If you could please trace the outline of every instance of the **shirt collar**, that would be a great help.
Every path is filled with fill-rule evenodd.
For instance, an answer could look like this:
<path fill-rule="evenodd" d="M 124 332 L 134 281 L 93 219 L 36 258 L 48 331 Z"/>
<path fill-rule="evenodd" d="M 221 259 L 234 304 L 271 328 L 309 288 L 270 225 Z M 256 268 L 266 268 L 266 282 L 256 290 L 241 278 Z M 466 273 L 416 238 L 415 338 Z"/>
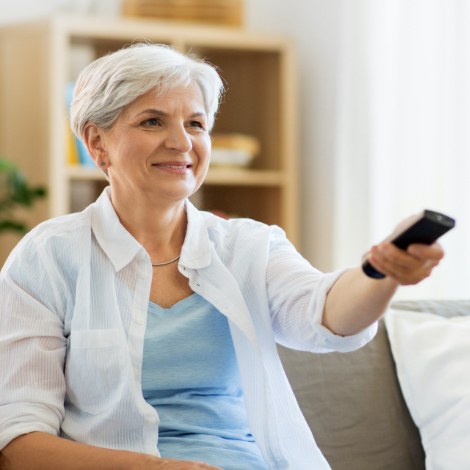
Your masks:
<path fill-rule="evenodd" d="M 209 228 L 206 224 L 206 220 L 198 209 L 187 199 L 185 202 L 188 224 L 186 234 L 181 253 L 180 264 L 191 269 L 199 269 L 208 266 L 211 260 L 211 243 L 209 237 Z"/>
<path fill-rule="evenodd" d="M 139 251 L 144 250 L 140 244 L 126 229 L 121 223 L 111 202 L 110 195 L 110 187 L 107 187 L 92 206 L 92 230 L 99 244 L 112 263 L 117 272 L 132 261 Z M 207 227 L 204 218 L 198 209 L 187 199 L 185 205 L 188 223 L 187 230 L 181 253 L 180 264 L 191 269 L 198 269 L 209 265 L 211 258 L 211 244 Z"/>
<path fill-rule="evenodd" d="M 137 241 L 125 228 L 121 223 L 110 200 L 110 187 L 106 187 L 92 207 L 92 219 L 91 223 L 93 232 L 99 244 L 112 263 L 116 271 L 120 270 L 130 262 L 143 247 Z"/>

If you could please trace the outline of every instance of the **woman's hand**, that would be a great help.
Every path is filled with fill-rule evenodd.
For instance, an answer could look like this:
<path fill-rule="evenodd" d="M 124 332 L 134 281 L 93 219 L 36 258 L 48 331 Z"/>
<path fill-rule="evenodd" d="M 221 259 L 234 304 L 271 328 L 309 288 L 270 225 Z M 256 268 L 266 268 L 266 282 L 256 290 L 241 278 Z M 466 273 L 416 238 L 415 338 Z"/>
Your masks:
<path fill-rule="evenodd" d="M 383 242 L 371 248 L 371 250 L 366 257 L 375 269 L 392 279 L 400 285 L 413 285 L 418 283 L 429 276 L 433 270 L 444 256 L 444 251 L 438 242 L 431 245 L 417 244 L 413 244 L 408 247 L 406 251 L 398 248 L 390 242 Z"/>
<path fill-rule="evenodd" d="M 132 466 L 133 470 L 222 470 L 220 467 L 216 467 L 202 462 L 184 461 L 180 460 L 163 458 L 159 458 L 143 454 L 139 454 L 139 458 L 135 466 Z"/>

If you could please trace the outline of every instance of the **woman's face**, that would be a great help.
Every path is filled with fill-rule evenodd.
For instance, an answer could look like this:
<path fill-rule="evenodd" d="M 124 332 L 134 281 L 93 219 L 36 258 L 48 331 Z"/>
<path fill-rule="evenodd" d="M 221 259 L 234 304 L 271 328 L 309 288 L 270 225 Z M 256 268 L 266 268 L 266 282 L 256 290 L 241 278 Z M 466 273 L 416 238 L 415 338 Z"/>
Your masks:
<path fill-rule="evenodd" d="M 199 87 L 195 84 L 185 87 L 178 87 L 159 95 L 152 90 L 138 98 L 122 111 L 112 128 L 103 132 L 102 139 L 109 165 L 108 172 L 113 194 L 119 197 L 123 196 L 132 201 L 141 195 L 159 202 L 177 202 L 193 194 L 201 185 L 208 171 L 211 145 L 202 93 Z"/>

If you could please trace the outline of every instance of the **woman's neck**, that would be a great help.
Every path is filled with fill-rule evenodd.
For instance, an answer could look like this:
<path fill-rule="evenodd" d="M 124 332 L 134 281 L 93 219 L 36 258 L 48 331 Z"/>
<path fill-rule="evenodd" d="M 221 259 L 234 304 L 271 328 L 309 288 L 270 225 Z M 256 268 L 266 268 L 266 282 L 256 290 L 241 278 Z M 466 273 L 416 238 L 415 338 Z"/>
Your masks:
<path fill-rule="evenodd" d="M 131 234 L 146 250 L 153 262 L 162 262 L 179 255 L 184 239 L 186 233 L 187 219 L 184 200 L 174 204 L 153 204 L 147 201 L 143 202 L 131 201 L 122 201 L 111 196 L 111 200 L 118 216 L 122 224 Z"/>

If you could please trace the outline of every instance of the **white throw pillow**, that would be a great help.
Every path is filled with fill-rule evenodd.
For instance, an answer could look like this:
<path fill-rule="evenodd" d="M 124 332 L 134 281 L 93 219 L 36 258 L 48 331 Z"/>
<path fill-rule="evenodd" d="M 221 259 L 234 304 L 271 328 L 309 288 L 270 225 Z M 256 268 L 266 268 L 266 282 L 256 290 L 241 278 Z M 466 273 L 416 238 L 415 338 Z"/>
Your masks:
<path fill-rule="evenodd" d="M 391 310 L 386 316 L 385 320 L 393 355 L 396 363 L 398 377 L 404 397 L 414 421 L 419 429 L 426 454 L 426 470 L 470 470 L 470 317 L 461 317 L 445 318 L 434 314 L 397 310 Z"/>

